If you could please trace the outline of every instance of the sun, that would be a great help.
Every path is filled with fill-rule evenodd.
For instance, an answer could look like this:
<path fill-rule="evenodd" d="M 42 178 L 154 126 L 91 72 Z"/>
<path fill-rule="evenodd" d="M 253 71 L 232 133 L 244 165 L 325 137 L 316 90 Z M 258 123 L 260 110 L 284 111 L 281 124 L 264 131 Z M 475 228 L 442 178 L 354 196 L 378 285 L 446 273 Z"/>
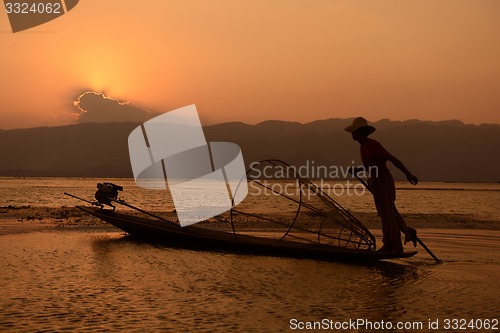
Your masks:
<path fill-rule="evenodd" d="M 125 56 L 116 50 L 105 47 L 86 48 L 78 57 L 77 66 L 76 66 L 80 80 L 85 83 L 86 87 L 93 91 L 105 91 L 113 95 L 122 95 L 127 91 L 133 90 L 134 81 L 127 78 L 131 66 L 127 66 L 127 60 Z"/>

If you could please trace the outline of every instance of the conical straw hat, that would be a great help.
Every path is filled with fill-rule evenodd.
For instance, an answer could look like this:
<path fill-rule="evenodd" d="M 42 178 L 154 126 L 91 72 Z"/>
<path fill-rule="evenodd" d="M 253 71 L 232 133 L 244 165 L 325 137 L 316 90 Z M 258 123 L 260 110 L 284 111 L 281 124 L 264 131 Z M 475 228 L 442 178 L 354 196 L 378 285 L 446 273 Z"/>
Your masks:
<path fill-rule="evenodd" d="M 367 133 L 367 135 L 369 135 L 376 131 L 375 127 L 368 125 L 368 123 L 366 119 L 362 117 L 358 117 L 353 120 L 352 124 L 345 128 L 346 131 L 351 133 L 361 128 L 368 128 Z"/>

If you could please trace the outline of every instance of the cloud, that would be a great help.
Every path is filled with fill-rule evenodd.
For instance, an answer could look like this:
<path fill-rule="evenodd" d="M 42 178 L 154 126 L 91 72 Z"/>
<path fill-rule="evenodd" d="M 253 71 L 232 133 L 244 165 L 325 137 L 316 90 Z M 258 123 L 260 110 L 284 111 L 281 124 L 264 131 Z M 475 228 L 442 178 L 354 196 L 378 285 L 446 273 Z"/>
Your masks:
<path fill-rule="evenodd" d="M 106 96 L 102 93 L 92 92 L 85 92 L 78 97 L 74 104 L 79 110 L 81 112 L 78 116 L 77 123 L 116 122 L 143 122 L 150 118 L 147 111 L 130 102 L 123 102 Z"/>

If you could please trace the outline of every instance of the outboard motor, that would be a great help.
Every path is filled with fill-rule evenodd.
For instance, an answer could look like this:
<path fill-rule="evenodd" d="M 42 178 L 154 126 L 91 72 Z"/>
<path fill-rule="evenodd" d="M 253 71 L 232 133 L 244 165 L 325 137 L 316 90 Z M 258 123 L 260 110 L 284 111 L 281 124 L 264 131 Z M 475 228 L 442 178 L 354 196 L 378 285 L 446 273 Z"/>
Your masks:
<path fill-rule="evenodd" d="M 97 186 L 97 192 L 95 193 L 95 197 L 99 204 L 107 205 L 112 207 L 114 208 L 116 207 L 112 204 L 112 200 L 117 200 L 118 195 L 118 191 L 123 191 L 123 187 L 112 183 L 106 182 L 102 183 L 98 183 Z"/>

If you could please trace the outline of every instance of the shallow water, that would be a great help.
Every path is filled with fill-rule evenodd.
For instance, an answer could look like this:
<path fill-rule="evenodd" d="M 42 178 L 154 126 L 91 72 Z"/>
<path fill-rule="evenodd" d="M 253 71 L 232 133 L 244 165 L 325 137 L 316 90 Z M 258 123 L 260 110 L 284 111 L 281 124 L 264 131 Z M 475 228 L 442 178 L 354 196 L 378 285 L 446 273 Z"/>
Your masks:
<path fill-rule="evenodd" d="M 428 183 L 422 182 L 416 187 L 412 186 L 407 183 L 397 183 L 398 191 L 397 205 L 400 211 L 405 214 L 429 214 L 444 213 L 470 216 L 478 219 L 492 221 L 500 221 L 500 210 L 498 206 L 500 199 L 500 183 Z M 93 195 L 96 190 L 96 183 L 110 180 L 87 178 L 0 178 L 0 206 L 6 206 L 10 205 L 19 206 L 28 205 L 38 207 L 50 207 L 73 206 L 83 203 L 75 199 L 64 195 L 65 191 L 89 200 L 94 200 Z M 133 179 L 111 179 L 110 181 L 124 186 L 124 191 L 119 195 L 128 202 L 148 210 L 157 211 L 166 211 L 174 209 L 172 199 L 168 198 L 165 191 L 142 189 L 136 186 Z M 354 192 L 353 187 L 357 185 L 359 190 L 360 184 L 351 181 L 347 186 L 345 182 L 316 182 L 328 193 L 344 207 L 354 212 L 375 212 L 375 208 L 371 194 L 366 191 Z M 279 202 L 275 197 L 263 195 L 259 198 L 252 198 L 251 205 L 258 204 L 260 209 L 267 210 L 272 209 L 272 205 Z M 206 200 L 210 200 L 210 194 L 200 196 Z M 279 204 L 279 211 L 283 207 Z"/>
<path fill-rule="evenodd" d="M 0 236 L 0 288 L 2 295 L 0 302 L 0 331 L 43 331 L 66 330 L 75 331 L 124 330 L 129 331 L 274 332 L 289 331 L 292 317 L 302 321 L 318 321 L 326 318 L 336 321 L 364 318 L 373 321 L 409 321 L 427 324 L 429 320 L 459 318 L 472 319 L 499 318 L 500 294 L 497 281 L 500 270 L 500 231 L 423 230 L 419 235 L 445 263 L 438 265 L 421 249 L 417 257 L 363 265 L 185 250 L 169 248 L 164 245 L 139 242 L 114 229 L 83 228 L 58 231 L 50 230 Z"/>

